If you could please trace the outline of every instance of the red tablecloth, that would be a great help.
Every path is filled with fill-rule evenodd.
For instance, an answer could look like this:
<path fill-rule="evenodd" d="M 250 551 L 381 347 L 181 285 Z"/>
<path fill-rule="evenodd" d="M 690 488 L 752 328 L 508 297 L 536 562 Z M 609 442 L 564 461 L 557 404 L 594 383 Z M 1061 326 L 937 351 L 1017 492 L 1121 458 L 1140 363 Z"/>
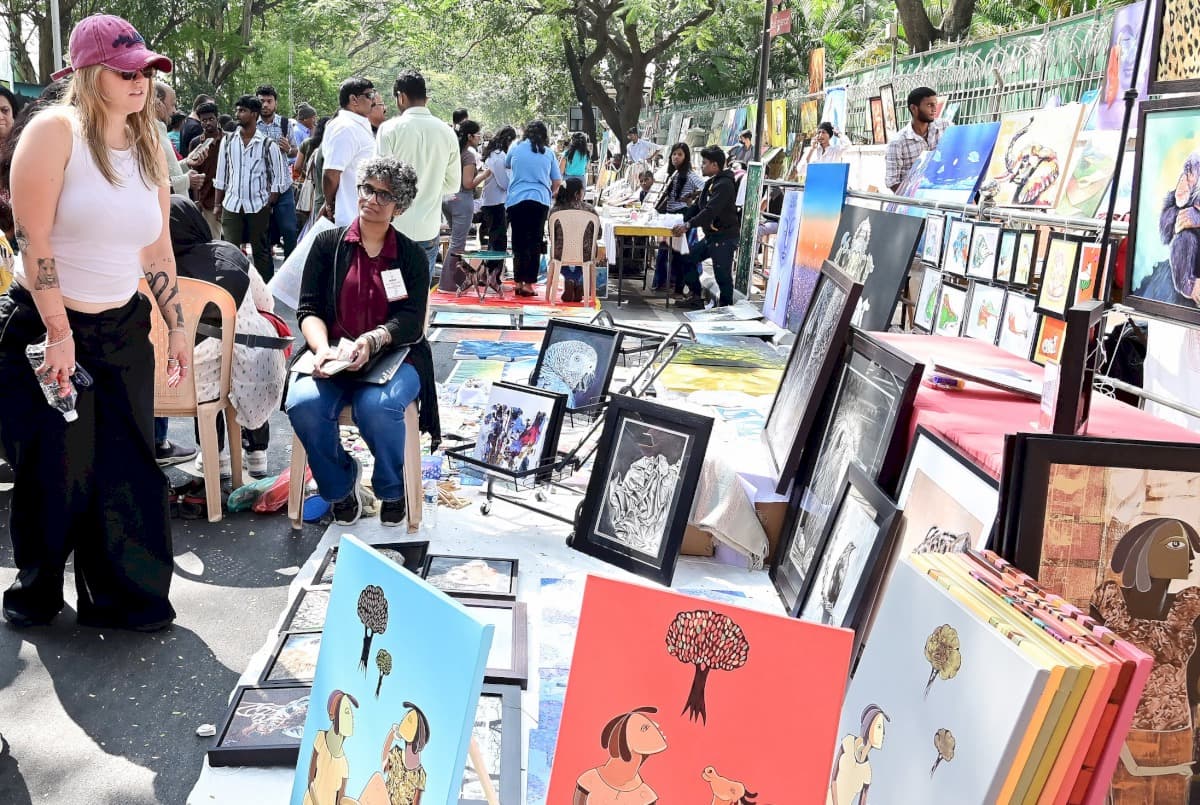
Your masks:
<path fill-rule="evenodd" d="M 1010 433 L 1036 431 L 1040 403 L 973 382 L 968 382 L 962 391 L 942 391 L 921 384 L 916 397 L 909 441 L 919 425 L 923 425 L 937 432 L 972 458 L 994 477 L 999 478 L 1002 471 L 1004 436 Z M 879 338 L 924 363 L 929 371 L 936 361 L 976 367 L 1007 367 L 1040 379 L 1043 371 L 1040 366 L 1012 355 L 997 347 L 974 339 L 887 333 L 873 333 Z M 1102 394 L 1093 394 L 1087 436 L 1174 442 L 1200 443 L 1200 434 L 1164 421 L 1145 412 Z"/>

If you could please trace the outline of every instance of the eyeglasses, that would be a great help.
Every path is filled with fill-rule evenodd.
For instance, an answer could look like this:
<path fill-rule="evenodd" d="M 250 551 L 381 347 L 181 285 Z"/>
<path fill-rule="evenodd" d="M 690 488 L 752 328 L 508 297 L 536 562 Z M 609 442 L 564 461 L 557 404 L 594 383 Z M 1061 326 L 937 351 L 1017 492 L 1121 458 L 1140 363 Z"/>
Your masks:
<path fill-rule="evenodd" d="M 156 68 L 149 66 L 136 71 L 124 71 L 118 70 L 105 66 L 105 69 L 118 75 L 125 81 L 133 81 L 140 76 L 150 80 L 155 80 L 157 73 Z"/>
<path fill-rule="evenodd" d="M 374 197 L 378 204 L 400 204 L 400 198 L 390 192 L 376 188 L 368 184 L 363 183 L 357 186 L 359 198 L 365 201 Z"/>

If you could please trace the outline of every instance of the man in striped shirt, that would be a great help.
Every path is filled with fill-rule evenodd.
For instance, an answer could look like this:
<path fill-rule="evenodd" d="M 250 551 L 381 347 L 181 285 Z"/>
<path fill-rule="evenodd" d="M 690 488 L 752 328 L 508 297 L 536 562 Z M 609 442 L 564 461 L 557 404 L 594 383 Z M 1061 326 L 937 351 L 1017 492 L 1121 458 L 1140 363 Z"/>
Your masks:
<path fill-rule="evenodd" d="M 235 115 L 239 128 L 222 139 L 213 186 L 216 190 L 216 204 L 222 211 L 222 238 L 240 247 L 245 243 L 250 242 L 255 267 L 264 281 L 270 281 L 274 268 L 268 235 L 272 208 L 283 191 L 291 189 L 291 173 L 277 144 L 257 128 L 262 103 L 255 96 L 245 95 L 237 100 Z"/>

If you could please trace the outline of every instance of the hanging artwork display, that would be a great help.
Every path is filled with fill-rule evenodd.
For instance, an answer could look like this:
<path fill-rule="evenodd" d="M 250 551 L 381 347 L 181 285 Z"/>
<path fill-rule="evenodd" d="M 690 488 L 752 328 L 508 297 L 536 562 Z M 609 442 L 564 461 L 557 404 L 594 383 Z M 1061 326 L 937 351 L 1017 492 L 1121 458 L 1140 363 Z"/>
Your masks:
<path fill-rule="evenodd" d="M 921 200 L 971 204 L 993 151 L 1001 124 L 993 122 L 952 126 L 945 130 L 921 172 L 914 196 Z"/>
<path fill-rule="evenodd" d="M 995 276 L 999 250 L 1001 229 L 997 224 L 976 223 L 973 227 L 970 247 L 966 270 L 967 276 L 976 279 L 992 280 Z"/>
<path fill-rule="evenodd" d="M 1197 726 L 1194 714 L 1200 697 L 1200 665 L 1195 664 L 1195 623 L 1200 616 L 1200 576 L 1191 567 L 1200 548 L 1200 520 L 1200 446 L 1028 434 L 1018 434 L 1007 484 L 1010 502 L 1005 521 L 1015 564 L 1074 605 L 1091 613 L 1115 633 L 1155 657 L 1155 668 L 1139 704 L 1124 748 L 1130 758 L 1116 767 L 1111 802 L 1183 805 L 1193 800 L 1195 784 L 1192 774 L 1148 775 L 1135 773 L 1143 769 L 1190 768 L 1196 759 Z"/>
<path fill-rule="evenodd" d="M 209 766 L 290 766 L 296 763 L 310 702 L 311 691 L 308 685 L 288 685 L 290 686 L 256 687 L 239 686 L 234 692 L 230 708 L 212 746 L 207 753 Z"/>
<path fill-rule="evenodd" d="M 518 559 L 444 555 L 429 555 L 421 576 L 432 586 L 453 596 L 483 597 L 506 600 L 514 600 L 517 592 Z"/>
<path fill-rule="evenodd" d="M 825 87 L 825 76 L 826 66 L 825 49 L 821 47 L 810 51 L 808 58 L 808 94 L 816 94 L 822 92 Z"/>
<path fill-rule="evenodd" d="M 775 245 L 762 308 L 762 317 L 781 327 L 786 327 L 788 300 L 791 289 L 792 268 L 794 264 L 799 233 L 802 192 L 790 189 L 784 193 L 775 240 Z"/>
<path fill-rule="evenodd" d="M 1033 352 L 1032 359 L 1035 363 L 1043 366 L 1048 363 L 1059 364 L 1064 343 L 1066 330 L 1066 322 L 1050 316 L 1040 316 L 1038 330 Z"/>
<path fill-rule="evenodd" d="M 546 803 L 820 803 L 833 751 L 838 709 L 848 671 L 852 636 L 851 632 L 589 575 L 585 589 Z M 775 694 L 787 689 L 790 705 L 782 708 Z M 750 730 L 757 740 L 727 739 Z M 797 729 L 796 713 L 804 713 L 804 729 Z"/>
<path fill-rule="evenodd" d="M 881 97 L 877 96 L 869 98 L 870 118 L 873 144 L 886 144 L 888 139 L 884 120 L 883 101 Z"/>
<path fill-rule="evenodd" d="M 967 310 L 967 292 L 962 289 L 943 283 L 941 287 L 933 323 L 933 334 L 950 337 L 957 337 L 961 335 Z"/>
<path fill-rule="evenodd" d="M 1141 60 L 1135 64 L 1137 46 L 1143 35 L 1143 21 L 1146 1 L 1152 2 L 1149 31 L 1155 31 L 1157 0 L 1141 0 L 1115 10 L 1104 76 L 1092 120 L 1097 130 L 1121 130 L 1125 106 L 1124 93 L 1136 84 L 1139 103 L 1146 100 L 1153 46 L 1148 35 L 1143 46 Z M 1137 119 L 1136 115 L 1130 119 L 1130 133 L 1136 131 Z"/>
<path fill-rule="evenodd" d="M 1036 262 L 1039 258 L 1041 233 L 1038 229 L 1020 231 L 1014 264 L 1013 275 L 1011 284 L 1024 287 L 1029 285 L 1034 274 Z"/>
<path fill-rule="evenodd" d="M 1132 205 L 1129 227 L 1127 292 L 1124 301 L 1130 306 L 1168 319 L 1200 325 L 1200 96 L 1152 100 L 1142 104 L 1133 181 Z"/>
<path fill-rule="evenodd" d="M 819 103 L 815 100 L 802 101 L 800 107 L 800 120 L 801 134 L 805 137 L 811 137 L 815 132 L 819 122 Z"/>
<path fill-rule="evenodd" d="M 556 446 L 567 395 L 528 386 L 499 382 L 492 384 L 488 400 L 480 420 L 480 429 L 472 455 L 478 461 L 490 467 L 513 473 L 525 472 L 552 462 Z"/>
<path fill-rule="evenodd" d="M 771 147 L 785 148 L 787 144 L 788 133 L 787 126 L 787 100 L 782 98 L 770 102 L 771 108 L 769 140 Z"/>
<path fill-rule="evenodd" d="M 892 84 L 886 84 L 880 87 L 880 96 L 882 101 L 884 122 L 886 141 L 890 141 L 896 134 L 899 128 L 897 124 L 895 95 Z"/>
<path fill-rule="evenodd" d="M 1067 308 L 1070 304 L 1075 291 L 1075 286 L 1082 237 L 1056 233 L 1050 238 L 1039 288 L 1037 310 L 1044 315 L 1065 320 Z"/>
<path fill-rule="evenodd" d="M 863 283 L 863 292 L 851 322 L 864 330 L 886 331 L 890 325 L 901 290 L 913 260 L 924 223 L 922 218 L 847 204 L 843 209 L 829 259 L 852 280 Z"/>
<path fill-rule="evenodd" d="M 921 258 L 926 262 L 934 266 L 940 266 L 946 228 L 946 216 L 939 214 L 932 213 L 925 216 L 925 226 L 921 249 Z"/>
<path fill-rule="evenodd" d="M 839 363 L 850 328 L 850 320 L 862 290 L 862 284 L 851 280 L 827 261 L 817 285 L 817 289 L 791 351 L 786 369 L 765 422 L 762 439 L 777 478 L 776 493 L 785 493 L 800 465 L 801 455 L 818 412 L 822 396 Z"/>
<path fill-rule="evenodd" d="M 801 206 L 801 215 L 788 301 L 787 327 L 795 333 L 801 325 L 823 263 L 830 255 L 844 204 L 850 166 L 843 163 L 820 163 L 809 166 Z"/>
<path fill-rule="evenodd" d="M 512 685 L 484 684 L 479 698 L 472 735 L 479 749 L 490 778 L 493 789 L 497 794 L 501 803 L 519 802 L 522 794 L 522 757 L 520 691 Z M 458 805 L 488 805 L 487 797 L 473 764 L 467 763 L 458 798 Z"/>
<path fill-rule="evenodd" d="M 574 534 L 570 541 L 571 547 L 670 586 L 712 427 L 712 418 L 637 398 L 613 395 L 606 413 L 595 462 Z"/>
<path fill-rule="evenodd" d="M 1003 288 L 978 282 L 972 282 L 966 317 L 963 330 L 965 336 L 995 344 L 997 339 L 1001 324 L 1001 317 L 1006 293 Z"/>
<path fill-rule="evenodd" d="M 942 264 L 942 268 L 945 273 L 961 277 L 966 276 L 972 235 L 973 224 L 969 221 L 955 219 L 950 221 L 946 247 Z"/>
<path fill-rule="evenodd" d="M 1050 662 L 1029 655 L 1005 631 L 998 629 L 939 583 L 906 562 L 899 563 L 877 610 L 877 620 L 850 684 L 842 710 L 837 753 L 829 785 L 831 801 L 851 803 L 869 787 L 871 796 L 883 801 L 923 803 L 1012 801 L 1000 795 L 1024 738 L 1033 724 L 1040 697 L 1051 681 Z M 981 719 L 973 708 L 986 699 L 989 717 Z"/>
<path fill-rule="evenodd" d="M 851 629 L 858 632 L 874 600 L 882 563 L 891 552 L 895 534 L 897 508 L 884 492 L 856 465 L 851 463 L 817 553 L 818 561 L 812 572 L 814 581 L 796 614 L 804 620 Z"/>
<path fill-rule="evenodd" d="M 419 576 L 425 563 L 429 541 L 420 541 L 373 544 L 372 548 Z M 336 545 L 329 548 L 313 579 L 314 585 L 326 585 L 332 583 L 336 569 L 337 549 Z"/>
<path fill-rule="evenodd" d="M 1019 231 L 1005 229 L 1001 231 L 995 276 L 998 282 L 1007 283 L 1012 281 L 1018 249 Z"/>
<path fill-rule="evenodd" d="M 1073 103 L 1057 107 L 1024 112 L 1011 112 L 1001 117 L 1000 130 L 981 192 L 994 192 L 997 205 L 1053 207 L 1057 204 L 1081 121 L 1083 108 L 1079 103 Z"/>
<path fill-rule="evenodd" d="M 1150 51 L 1148 93 L 1153 94 L 1178 93 L 1200 90 L 1200 54 L 1191 42 L 1195 32 L 1194 17 L 1198 9 L 1192 0 L 1156 0 L 1156 7 L 1152 14 L 1151 37 L 1146 44 Z"/>
<path fill-rule="evenodd" d="M 1094 217 L 1100 209 L 1101 201 L 1105 199 L 1112 181 L 1118 151 L 1123 147 L 1119 131 L 1093 131 L 1082 133 L 1073 153 L 1071 165 L 1066 172 L 1068 176 L 1054 214 L 1066 217 Z"/>
<path fill-rule="evenodd" d="M 862 466 L 871 478 L 888 487 L 898 476 L 912 403 L 924 366 L 903 353 L 855 328 L 850 339 L 850 355 L 844 366 L 824 420 L 809 439 L 802 480 L 793 486 L 789 513 L 771 571 L 773 580 L 789 612 L 803 600 L 813 580 L 811 571 L 817 559 L 818 543 L 831 515 L 844 473 L 853 460 Z"/>
<path fill-rule="evenodd" d="M 603 401 L 619 356 L 623 333 L 619 330 L 563 319 L 550 319 L 530 382 L 533 386 L 566 395 L 565 410 L 570 411 L 592 408 Z"/>
<path fill-rule="evenodd" d="M 1081 243 L 1079 265 L 1074 286 L 1072 305 L 1087 301 L 1105 297 L 1105 286 L 1108 272 L 1100 266 L 1101 252 L 1101 244 L 1096 242 Z M 1108 251 L 1108 256 L 1110 264 L 1116 249 L 1115 242 Z"/>
<path fill-rule="evenodd" d="M 931 267 L 927 267 L 924 272 L 914 312 L 913 324 L 915 328 L 927 333 L 932 331 L 940 295 L 942 280 L 942 273 Z"/>
<path fill-rule="evenodd" d="M 338 568 L 312 690 L 312 702 L 305 725 L 290 801 L 292 805 L 337 801 L 342 794 L 360 802 L 453 802 L 460 789 L 494 627 L 478 623 L 461 606 L 350 535 L 344 535 L 339 546 Z"/>
<path fill-rule="evenodd" d="M 1036 311 L 1036 300 L 1032 297 L 1013 290 L 1008 290 L 1005 294 L 1004 306 L 997 341 L 998 346 L 1008 352 L 1024 359 L 1030 359 L 1033 346 L 1039 327 L 1039 316 Z"/>

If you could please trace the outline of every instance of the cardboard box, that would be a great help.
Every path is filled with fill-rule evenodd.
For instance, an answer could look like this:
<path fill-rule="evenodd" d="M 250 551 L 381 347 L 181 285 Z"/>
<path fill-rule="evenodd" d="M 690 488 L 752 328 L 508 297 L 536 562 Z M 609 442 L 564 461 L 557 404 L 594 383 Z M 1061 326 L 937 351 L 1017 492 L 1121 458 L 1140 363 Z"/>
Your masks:
<path fill-rule="evenodd" d="M 686 528 L 681 550 L 681 555 L 690 556 L 713 557 L 715 550 L 713 536 L 708 531 L 689 524 Z"/>
<path fill-rule="evenodd" d="M 764 564 L 770 566 L 780 541 L 788 504 L 784 500 L 775 502 L 761 502 L 755 503 L 756 514 L 767 536 L 769 548 L 767 557 Z"/>

